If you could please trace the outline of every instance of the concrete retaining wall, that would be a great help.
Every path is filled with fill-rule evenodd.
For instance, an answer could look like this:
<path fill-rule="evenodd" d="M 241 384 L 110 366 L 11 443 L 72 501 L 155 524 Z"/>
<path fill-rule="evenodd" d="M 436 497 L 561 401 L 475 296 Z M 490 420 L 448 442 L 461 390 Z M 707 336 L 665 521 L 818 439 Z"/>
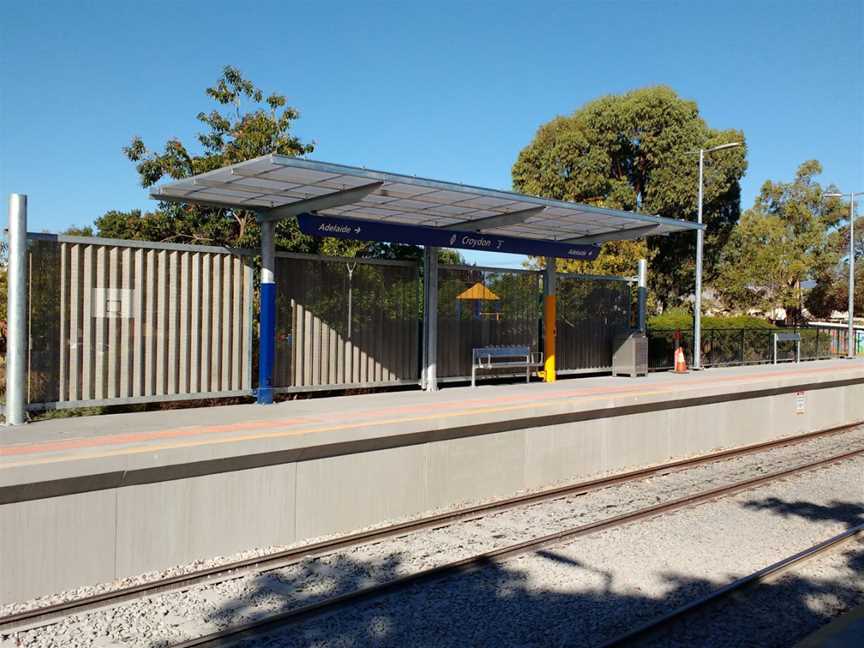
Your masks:
<path fill-rule="evenodd" d="M 84 585 L 117 579 L 190 561 L 275 544 L 287 544 L 330 533 L 351 531 L 363 526 L 479 498 L 498 497 L 563 481 L 578 481 L 603 472 L 618 471 L 726 448 L 864 421 L 864 384 L 827 384 L 805 391 L 803 413 L 798 411 L 802 400 L 793 390 L 750 398 L 737 395 L 731 400 L 715 397 L 683 407 L 654 402 L 645 411 L 623 414 L 613 407 L 590 419 L 370 450 L 235 471 L 9 503 L 0 507 L 0 603 L 8 603 Z"/>

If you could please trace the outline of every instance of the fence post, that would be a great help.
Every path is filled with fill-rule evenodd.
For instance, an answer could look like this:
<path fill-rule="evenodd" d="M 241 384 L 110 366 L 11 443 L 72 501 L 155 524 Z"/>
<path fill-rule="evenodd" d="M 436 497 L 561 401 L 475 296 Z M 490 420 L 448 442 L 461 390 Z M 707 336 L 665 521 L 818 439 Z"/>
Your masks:
<path fill-rule="evenodd" d="M 427 291 L 425 298 L 426 307 L 424 311 L 424 329 L 426 333 L 426 345 L 425 387 L 427 391 L 433 392 L 438 390 L 437 375 L 437 334 L 438 312 L 438 247 L 426 246 L 424 254 L 424 272 L 428 280 L 426 284 Z"/>
<path fill-rule="evenodd" d="M 27 196 L 23 194 L 11 194 L 9 202 L 9 222 L 8 227 L 9 255 L 7 271 L 8 288 L 7 313 L 8 327 L 6 381 L 6 425 L 20 425 L 25 423 L 27 377 L 26 372 L 27 346 L 27 305 L 28 283 L 26 258 L 27 252 L 26 234 L 27 230 Z"/>
<path fill-rule="evenodd" d="M 710 347 L 709 354 L 709 363 L 712 367 L 715 362 L 715 332 L 712 328 L 710 331 L 709 343 Z"/>
<path fill-rule="evenodd" d="M 638 294 L 637 298 L 638 310 L 638 328 L 641 333 L 646 333 L 647 285 L 647 259 L 638 259 Z"/>

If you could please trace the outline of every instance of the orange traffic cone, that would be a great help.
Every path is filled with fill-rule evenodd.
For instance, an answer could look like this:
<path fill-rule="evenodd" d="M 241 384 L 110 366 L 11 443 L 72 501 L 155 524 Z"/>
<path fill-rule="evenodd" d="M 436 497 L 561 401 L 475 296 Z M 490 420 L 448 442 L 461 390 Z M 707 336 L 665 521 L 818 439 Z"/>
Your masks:
<path fill-rule="evenodd" d="M 687 368 L 685 355 L 682 347 L 679 346 L 675 352 L 675 360 L 674 369 L 675 373 L 687 373 Z"/>

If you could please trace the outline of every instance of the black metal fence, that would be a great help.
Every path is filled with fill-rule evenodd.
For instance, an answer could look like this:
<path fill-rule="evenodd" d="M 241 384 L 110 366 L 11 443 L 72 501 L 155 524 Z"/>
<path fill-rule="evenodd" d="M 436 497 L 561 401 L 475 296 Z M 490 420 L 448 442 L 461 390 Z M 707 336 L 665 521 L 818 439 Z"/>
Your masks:
<path fill-rule="evenodd" d="M 774 333 L 799 333 L 801 337 L 800 348 L 801 360 L 827 359 L 844 356 L 848 347 L 846 329 L 813 326 L 800 328 L 703 329 L 701 344 L 701 360 L 704 367 L 714 367 L 772 363 L 773 357 Z M 681 344 L 689 367 L 693 359 L 693 330 L 649 329 L 649 369 L 656 371 L 674 369 L 674 353 L 676 346 L 676 335 L 680 335 Z M 796 343 L 792 341 L 778 342 L 777 362 L 795 362 Z"/>
<path fill-rule="evenodd" d="M 562 373 L 581 373 L 609 371 L 612 365 L 612 348 L 615 334 L 629 329 L 632 307 L 630 283 L 624 278 L 561 274 L 558 279 L 557 286 L 558 301 L 557 308 L 556 369 Z"/>
<path fill-rule="evenodd" d="M 444 265 L 439 267 L 438 322 L 438 377 L 443 378 L 465 377 L 471 375 L 472 349 L 492 345 L 525 345 L 534 350 L 539 349 L 540 295 L 540 275 L 535 271 L 498 269 L 466 266 Z"/>

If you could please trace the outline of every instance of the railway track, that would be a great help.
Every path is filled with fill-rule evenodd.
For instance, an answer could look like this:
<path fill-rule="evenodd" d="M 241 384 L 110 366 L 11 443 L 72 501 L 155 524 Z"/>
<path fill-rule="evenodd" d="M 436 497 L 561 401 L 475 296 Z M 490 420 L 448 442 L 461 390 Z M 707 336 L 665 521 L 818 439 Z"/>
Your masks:
<path fill-rule="evenodd" d="M 659 636 L 670 631 L 677 624 L 685 622 L 695 614 L 736 596 L 747 590 L 773 579 L 801 564 L 830 551 L 864 533 L 864 524 L 860 524 L 802 551 L 785 558 L 744 577 L 738 579 L 704 596 L 657 617 L 602 644 L 600 648 L 616 648 L 624 646 L 632 646 Z"/>
<path fill-rule="evenodd" d="M 508 559 L 584 536 L 735 494 L 759 486 L 864 455 L 864 449 L 857 449 L 803 465 L 679 498 L 633 512 L 616 516 L 486 552 L 464 559 L 448 563 L 307 605 L 228 628 L 190 640 L 174 644 L 173 648 L 195 648 L 233 645 L 237 641 L 258 638 L 275 630 L 283 628 L 417 585 L 472 572 Z"/>
<path fill-rule="evenodd" d="M 607 477 L 522 495 L 336 538 L 300 547 L 106 592 L 20 612 L 0 618 L 0 633 L 48 625 L 68 616 L 170 591 L 180 591 L 199 584 L 218 582 L 279 569 L 309 558 L 318 557 L 346 548 L 369 544 L 431 528 L 438 528 L 505 510 L 587 493 L 617 485 L 787 446 L 796 445 L 822 437 L 841 434 L 860 425 L 855 424 L 709 454 Z M 280 621 L 265 619 L 253 625 L 257 627 L 262 623 L 296 622 L 324 612 L 331 606 L 373 596 L 426 579 L 436 578 L 471 570 L 491 561 L 500 560 L 583 535 L 704 501 L 861 454 L 864 448 L 808 464 L 655 506 L 503 548 L 437 567 L 279 615 Z M 208 635 L 179 646 L 216 645 L 214 636 Z M 253 630 L 244 626 L 241 633 Z"/>

